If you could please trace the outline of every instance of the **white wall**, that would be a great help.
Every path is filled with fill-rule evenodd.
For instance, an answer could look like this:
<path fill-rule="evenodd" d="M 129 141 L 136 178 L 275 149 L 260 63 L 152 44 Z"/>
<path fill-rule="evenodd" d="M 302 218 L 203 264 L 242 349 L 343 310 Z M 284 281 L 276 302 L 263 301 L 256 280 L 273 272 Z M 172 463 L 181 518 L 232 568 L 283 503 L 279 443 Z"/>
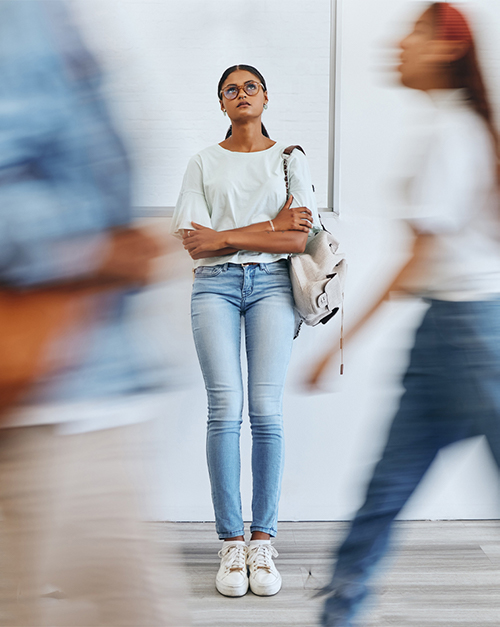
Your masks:
<path fill-rule="evenodd" d="M 327 207 L 328 106 L 330 59 L 330 0 L 316 0 L 308 4 L 308 10 L 304 13 L 302 0 L 275 1 L 257 0 L 185 0 L 181 2 L 150 0 L 78 0 L 75 5 L 87 32 L 89 41 L 103 58 L 112 78 L 117 109 L 126 123 L 130 143 L 135 151 L 138 168 L 135 203 L 139 206 L 167 207 L 175 204 L 187 161 L 196 152 L 223 139 L 230 124 L 219 108 L 216 89 L 221 75 L 226 68 L 238 63 L 253 65 L 262 72 L 268 85 L 269 107 L 262 118 L 271 135 L 291 144 L 302 144 L 308 155 L 320 207 Z"/>
<path fill-rule="evenodd" d="M 390 302 L 346 349 L 346 373 L 341 379 L 333 366 L 328 378 L 329 392 L 311 397 L 300 391 L 300 377 L 324 345 L 337 340 L 338 321 L 321 328 L 305 329 L 295 344 L 285 400 L 287 455 L 280 514 L 281 520 L 328 520 L 349 518 L 361 502 L 363 486 L 377 457 L 401 391 L 399 378 L 405 366 L 412 331 L 422 314 L 423 305 L 412 302 Z M 404 32 L 412 8 L 400 0 L 343 0 L 340 29 L 342 34 L 340 70 L 340 153 L 341 157 L 340 220 L 328 217 L 349 257 L 350 268 L 345 307 L 347 325 L 368 305 L 406 256 L 407 233 L 395 217 L 399 213 L 390 193 L 397 170 L 399 146 L 411 118 L 425 109 L 425 102 L 415 94 L 396 88 L 390 75 L 381 70 L 392 62 L 390 43 Z M 168 286 L 152 290 L 146 300 L 151 328 L 171 365 L 169 378 L 173 385 L 184 384 L 171 393 L 163 420 L 153 424 L 155 448 L 149 470 L 158 487 L 156 499 L 151 505 L 151 516 L 158 519 L 209 520 L 213 518 L 205 459 L 206 398 L 190 334 L 189 322 L 190 262 L 181 249 L 168 262 L 173 279 Z M 473 440 L 444 451 L 403 514 L 410 518 L 490 518 L 499 517 L 498 480 L 483 440 Z M 497 0 L 478 0 L 484 41 L 489 51 L 485 58 L 490 72 L 498 77 L 500 45 L 494 38 L 500 27 L 500 7 Z M 170 124 L 180 124 L 185 131 L 187 144 L 193 140 L 192 116 L 183 117 L 180 108 L 175 119 L 150 103 L 144 110 L 143 128 L 165 129 L 154 137 L 159 155 Z M 128 37 L 144 39 L 151 25 L 146 17 L 141 21 L 138 1 L 122 3 L 122 23 L 130 10 Z M 250 486 L 250 444 L 248 422 L 242 435 L 243 493 L 245 516 L 249 518 Z M 178 19 L 180 27 L 200 28 L 198 17 L 186 14 L 182 3 L 170 3 L 172 19 Z M 153 32 L 148 58 L 136 57 L 134 73 L 140 75 L 141 64 L 154 64 L 162 40 Z M 181 60 L 185 68 L 192 65 L 195 80 L 198 60 L 196 53 Z M 289 1 L 273 0 L 273 5 L 286 15 Z M 314 67 L 317 51 L 304 49 L 307 62 Z M 324 106 L 320 99 L 310 98 L 310 109 Z M 310 10 L 328 0 L 315 0 L 306 4 Z M 139 84 L 151 94 L 155 86 Z M 249 11 L 249 20 L 258 19 L 258 13 Z M 151 124 L 157 114 L 161 117 L 157 127 Z M 216 107 L 210 90 L 207 102 Z M 116 45 L 122 53 L 126 38 Z M 116 50 L 106 50 L 112 62 Z"/>

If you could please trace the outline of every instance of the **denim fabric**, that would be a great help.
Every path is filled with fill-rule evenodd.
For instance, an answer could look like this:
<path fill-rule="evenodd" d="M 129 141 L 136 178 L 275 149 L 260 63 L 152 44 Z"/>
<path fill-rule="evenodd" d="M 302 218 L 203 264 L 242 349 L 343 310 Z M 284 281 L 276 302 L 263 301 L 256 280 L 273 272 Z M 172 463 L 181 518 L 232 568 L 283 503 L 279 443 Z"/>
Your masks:
<path fill-rule="evenodd" d="M 323 591 L 329 595 L 325 603 L 322 625 L 332 627 L 350 627 L 368 592 L 367 579 L 387 550 L 393 521 L 414 491 L 441 448 L 460 440 L 479 435 L 486 436 L 496 462 L 500 465 L 500 301 L 466 302 L 433 301 L 417 333 L 408 369 L 404 378 L 405 392 L 391 427 L 385 448 L 369 485 L 365 502 L 356 515 L 349 532 L 339 550 L 331 584 Z"/>
<path fill-rule="evenodd" d="M 282 399 L 294 332 L 294 305 L 287 263 L 280 261 L 274 263 L 243 266 L 230 263 L 211 267 L 203 266 L 196 269 L 192 298 L 192 324 L 195 343 L 207 390 L 208 408 L 207 456 L 216 521 L 216 529 L 221 539 L 244 534 L 240 490 L 240 429 L 242 421 L 243 389 L 240 355 L 242 316 L 244 320 L 245 341 L 248 364 L 248 394 L 250 422 L 252 434 L 253 516 L 251 530 L 276 535 L 278 507 L 284 458 Z"/>
<path fill-rule="evenodd" d="M 130 169 L 126 153 L 115 131 L 99 90 L 101 77 L 98 66 L 71 23 L 63 2 L 2 0 L 0 7 L 0 282 L 14 286 L 30 286 L 88 275 L 100 264 L 109 229 L 129 224 L 131 220 L 130 187 Z M 156 375 L 148 369 L 149 357 L 140 357 L 139 348 L 131 344 L 127 310 L 130 295 L 121 290 L 101 296 L 101 317 L 83 338 L 68 338 L 65 346 L 79 346 L 81 361 L 70 370 L 62 373 L 33 392 L 32 402 L 64 401 L 139 392 L 151 388 Z"/>

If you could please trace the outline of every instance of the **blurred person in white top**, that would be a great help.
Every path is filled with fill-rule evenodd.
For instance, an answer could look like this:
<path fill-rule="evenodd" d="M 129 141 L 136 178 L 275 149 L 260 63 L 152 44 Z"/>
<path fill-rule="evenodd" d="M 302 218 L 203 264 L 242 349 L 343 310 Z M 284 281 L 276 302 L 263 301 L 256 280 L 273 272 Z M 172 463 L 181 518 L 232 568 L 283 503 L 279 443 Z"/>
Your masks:
<path fill-rule="evenodd" d="M 368 486 L 364 504 L 357 513 L 339 550 L 331 582 L 323 591 L 327 596 L 321 625 L 347 627 L 353 625 L 368 591 L 367 582 L 374 568 L 386 553 L 393 521 L 413 493 L 440 450 L 451 443 L 481 434 L 486 437 L 496 462 L 500 467 L 500 214 L 497 171 L 499 144 L 491 109 L 476 54 L 473 35 L 464 14 L 447 3 L 434 3 L 416 21 L 411 33 L 401 43 L 399 74 L 404 86 L 427 93 L 435 108 L 432 127 L 418 168 L 407 189 L 411 210 L 410 224 L 415 235 L 412 255 L 382 296 L 346 335 L 346 339 L 356 333 L 393 291 L 416 294 L 426 299 L 429 307 L 416 334 L 409 365 L 403 381 L 405 391 L 391 426 L 386 444 Z M 309 375 L 309 384 L 316 385 L 337 350 L 331 349 Z"/>

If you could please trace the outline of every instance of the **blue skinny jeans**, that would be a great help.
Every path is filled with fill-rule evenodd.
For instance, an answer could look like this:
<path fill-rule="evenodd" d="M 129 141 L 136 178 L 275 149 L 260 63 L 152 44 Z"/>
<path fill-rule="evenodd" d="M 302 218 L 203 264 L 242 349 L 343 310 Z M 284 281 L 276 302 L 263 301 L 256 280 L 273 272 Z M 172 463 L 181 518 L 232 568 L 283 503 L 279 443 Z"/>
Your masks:
<path fill-rule="evenodd" d="M 429 308 L 417 332 L 409 366 L 403 381 L 405 390 L 389 433 L 387 443 L 369 484 L 365 502 L 354 518 L 347 536 L 339 550 L 331 583 L 324 590 L 327 596 L 321 623 L 324 627 L 351 627 L 368 593 L 367 583 L 371 574 L 387 551 L 393 522 L 416 488 L 441 448 L 458 441 L 479 435 L 485 435 L 496 462 L 500 468 L 500 300 L 473 302 L 454 302 L 431 300 Z"/>
<path fill-rule="evenodd" d="M 295 322 L 293 297 L 286 260 L 272 263 L 244 265 L 230 263 L 214 266 L 204 266 L 196 268 L 192 297 L 192 325 L 195 344 L 206 387 L 208 402 L 207 459 L 218 535 L 221 539 L 244 535 L 240 489 L 240 434 L 244 396 L 241 366 L 241 331 L 243 318 L 248 366 L 248 401 L 252 440 L 252 470 L 253 486 L 251 531 L 260 531 L 276 536 L 278 508 L 284 459 L 282 404 L 285 379 L 291 353 Z"/>

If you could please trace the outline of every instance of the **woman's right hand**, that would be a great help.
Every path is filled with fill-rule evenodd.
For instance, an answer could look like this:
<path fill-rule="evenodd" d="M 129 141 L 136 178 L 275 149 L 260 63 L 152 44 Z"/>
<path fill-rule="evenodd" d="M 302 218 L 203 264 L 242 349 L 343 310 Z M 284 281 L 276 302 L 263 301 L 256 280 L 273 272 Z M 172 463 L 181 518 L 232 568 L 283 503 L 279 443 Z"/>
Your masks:
<path fill-rule="evenodd" d="M 302 231 L 308 233 L 311 228 L 313 223 L 312 212 L 306 207 L 291 207 L 293 200 L 293 196 L 290 196 L 284 206 L 278 214 L 272 221 L 276 231 L 291 231 L 289 230 Z"/>

